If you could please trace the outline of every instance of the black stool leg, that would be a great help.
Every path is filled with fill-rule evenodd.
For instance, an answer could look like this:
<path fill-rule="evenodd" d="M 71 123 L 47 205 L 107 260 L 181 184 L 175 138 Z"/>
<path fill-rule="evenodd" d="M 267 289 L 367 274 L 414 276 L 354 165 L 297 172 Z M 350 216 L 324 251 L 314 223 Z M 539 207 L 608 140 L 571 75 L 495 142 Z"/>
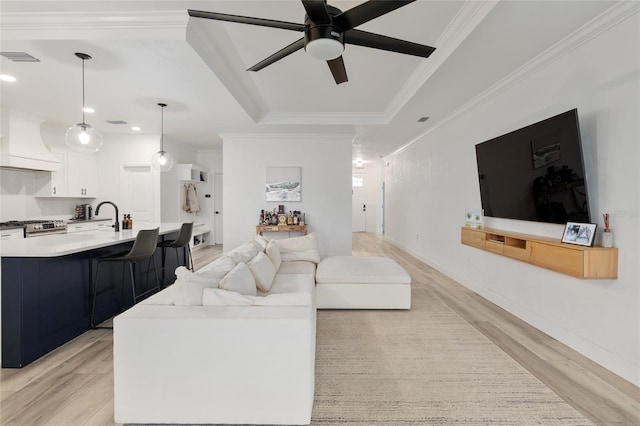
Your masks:
<path fill-rule="evenodd" d="M 135 286 L 134 268 L 133 263 L 132 261 L 126 260 L 129 265 L 131 281 L 132 294 L 133 298 L 133 304 L 134 306 L 137 302 L 137 296 Z"/>

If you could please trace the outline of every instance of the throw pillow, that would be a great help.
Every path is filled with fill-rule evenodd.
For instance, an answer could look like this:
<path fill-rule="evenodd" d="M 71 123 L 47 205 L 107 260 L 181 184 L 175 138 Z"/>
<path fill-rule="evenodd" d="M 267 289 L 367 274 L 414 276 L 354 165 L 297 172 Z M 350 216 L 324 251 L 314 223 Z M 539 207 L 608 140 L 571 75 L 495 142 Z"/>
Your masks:
<path fill-rule="evenodd" d="M 255 280 L 256 285 L 258 289 L 264 292 L 268 292 L 271 287 L 276 272 L 273 264 L 269 258 L 264 253 L 260 252 L 247 264 Z"/>
<path fill-rule="evenodd" d="M 252 241 L 243 244 L 237 248 L 226 254 L 231 258 L 234 262 L 239 263 L 245 263 L 252 259 L 257 253 L 261 251 L 259 247 Z"/>
<path fill-rule="evenodd" d="M 315 232 L 305 236 L 276 240 L 280 250 L 282 261 L 308 261 L 318 264 L 321 260 L 318 248 L 316 232 Z"/>
<path fill-rule="evenodd" d="M 227 274 L 220 282 L 218 287 L 225 290 L 232 291 L 245 295 L 256 296 L 257 292 L 256 284 L 253 275 L 245 263 L 238 263 L 234 269 Z"/>
<path fill-rule="evenodd" d="M 261 251 L 265 250 L 269 240 L 268 238 L 262 235 L 257 235 L 251 240 L 260 247 Z"/>
<path fill-rule="evenodd" d="M 222 278 L 236 266 L 237 262 L 233 261 L 229 256 L 223 256 L 206 265 L 198 270 L 197 273 L 199 275 L 206 275 L 211 277 L 219 282 Z"/>
<path fill-rule="evenodd" d="M 174 294 L 174 304 L 180 306 L 193 306 L 202 305 L 202 296 L 204 288 L 218 287 L 218 280 L 206 275 L 195 274 L 186 268 L 181 266 L 175 270 L 177 278 L 174 284 L 177 288 Z"/>
<path fill-rule="evenodd" d="M 268 244 L 267 243 L 266 253 L 269 258 L 273 264 L 276 271 L 276 273 L 279 269 L 281 264 L 281 254 L 278 245 L 275 240 L 270 240 Z"/>

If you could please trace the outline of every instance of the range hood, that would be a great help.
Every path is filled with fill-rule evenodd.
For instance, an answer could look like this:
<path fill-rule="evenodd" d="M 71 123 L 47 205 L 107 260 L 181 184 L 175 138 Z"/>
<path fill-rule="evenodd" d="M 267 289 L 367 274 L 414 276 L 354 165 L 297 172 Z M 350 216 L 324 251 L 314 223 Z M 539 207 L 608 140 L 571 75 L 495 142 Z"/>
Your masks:
<path fill-rule="evenodd" d="M 2 110 L 0 120 L 0 167 L 7 168 L 47 171 L 58 171 L 60 167 L 60 162 L 45 146 L 40 133 L 40 126 L 44 120 L 28 114 L 14 110 Z"/>

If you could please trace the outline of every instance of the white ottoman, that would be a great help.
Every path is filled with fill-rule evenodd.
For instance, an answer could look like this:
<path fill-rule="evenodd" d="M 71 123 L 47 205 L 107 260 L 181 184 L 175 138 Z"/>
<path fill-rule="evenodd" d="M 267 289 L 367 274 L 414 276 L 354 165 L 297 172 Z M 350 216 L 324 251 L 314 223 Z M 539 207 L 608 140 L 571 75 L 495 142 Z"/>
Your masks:
<path fill-rule="evenodd" d="M 410 309 L 411 301 L 411 278 L 407 272 L 392 259 L 381 257 L 334 256 L 323 259 L 318 265 L 316 273 L 316 308 L 321 309 Z"/>

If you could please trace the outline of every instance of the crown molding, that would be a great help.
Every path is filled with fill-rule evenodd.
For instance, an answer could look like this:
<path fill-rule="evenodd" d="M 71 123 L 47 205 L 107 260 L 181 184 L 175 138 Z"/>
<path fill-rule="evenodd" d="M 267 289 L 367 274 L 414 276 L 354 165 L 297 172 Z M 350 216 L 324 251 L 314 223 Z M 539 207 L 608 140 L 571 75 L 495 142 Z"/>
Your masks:
<path fill-rule="evenodd" d="M 426 131 L 396 150 L 384 157 L 385 160 L 394 157 L 425 136 L 471 109 L 490 100 L 524 80 L 596 37 L 610 30 L 625 20 L 640 12 L 640 2 L 634 1 L 622 1 L 615 4 L 601 14 L 523 65 L 507 76 L 494 84 L 478 95 L 437 122 Z"/>
<path fill-rule="evenodd" d="M 388 124 L 388 116 L 384 113 L 335 112 L 270 112 L 258 123 L 263 124 L 286 124 L 290 125 L 294 124 L 307 125 L 367 125 Z"/>
<path fill-rule="evenodd" d="M 274 133 L 270 134 L 266 133 L 221 133 L 220 135 L 224 143 L 225 142 L 237 140 L 270 142 L 271 141 L 316 141 L 320 142 L 325 141 L 347 141 L 352 144 L 355 134 L 340 134 L 330 133 L 326 134 L 308 133 Z"/>
<path fill-rule="evenodd" d="M 183 10 L 169 11 L 126 12 L 121 13 L 109 12 L 58 12 L 36 13 L 3 13 L 1 18 L 2 28 L 1 32 L 3 40 L 44 39 L 48 40 L 65 39 L 79 39 L 86 40 L 109 39 L 169 39 L 184 40 L 186 28 L 189 20 L 188 14 Z"/>

